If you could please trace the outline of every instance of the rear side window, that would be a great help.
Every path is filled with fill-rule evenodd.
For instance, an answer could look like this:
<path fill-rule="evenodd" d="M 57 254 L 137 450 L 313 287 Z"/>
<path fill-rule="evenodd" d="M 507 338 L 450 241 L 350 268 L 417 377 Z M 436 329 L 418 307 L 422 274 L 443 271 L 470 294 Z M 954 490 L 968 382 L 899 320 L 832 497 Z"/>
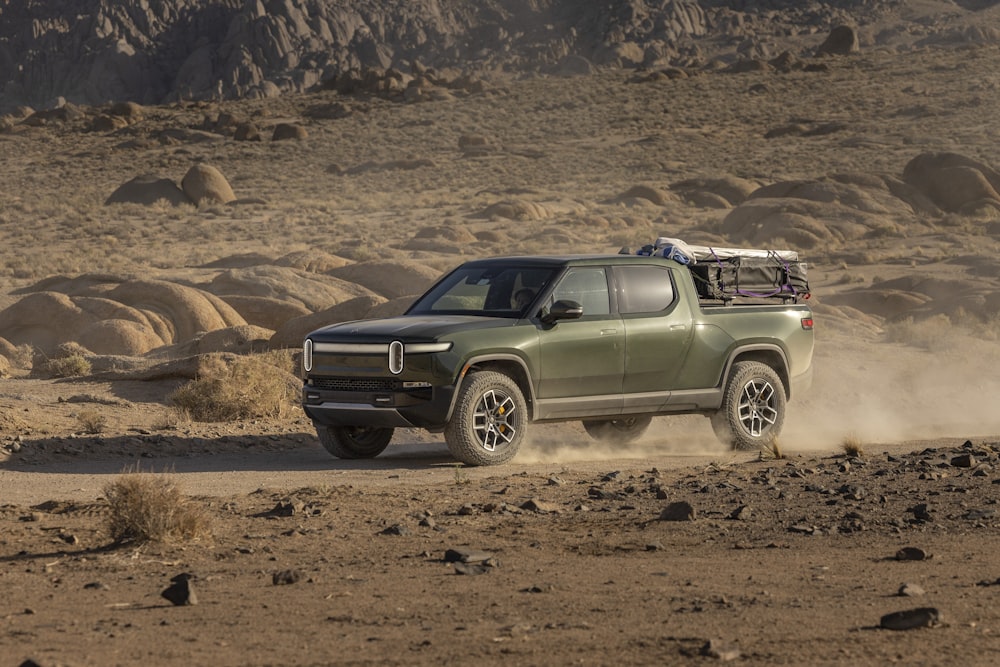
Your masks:
<path fill-rule="evenodd" d="M 650 266 L 625 266 L 616 268 L 615 272 L 619 293 L 619 309 L 621 314 L 631 314 L 654 313 L 665 310 L 674 302 L 676 294 L 670 270 L 664 267 Z"/>

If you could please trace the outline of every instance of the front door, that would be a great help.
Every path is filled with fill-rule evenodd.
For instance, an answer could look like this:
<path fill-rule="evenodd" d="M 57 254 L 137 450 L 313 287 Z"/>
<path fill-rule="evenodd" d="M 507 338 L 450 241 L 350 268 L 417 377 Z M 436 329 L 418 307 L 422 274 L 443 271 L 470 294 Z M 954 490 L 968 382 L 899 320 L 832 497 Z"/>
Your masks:
<path fill-rule="evenodd" d="M 583 308 L 583 316 L 575 320 L 562 320 L 553 325 L 539 325 L 539 361 L 540 375 L 537 392 L 539 418 L 567 417 L 577 415 L 612 415 L 620 413 L 625 357 L 625 333 L 621 318 L 614 312 L 606 267 L 582 266 L 567 269 L 544 304 L 550 307 L 555 301 L 567 300 L 579 303 Z"/>

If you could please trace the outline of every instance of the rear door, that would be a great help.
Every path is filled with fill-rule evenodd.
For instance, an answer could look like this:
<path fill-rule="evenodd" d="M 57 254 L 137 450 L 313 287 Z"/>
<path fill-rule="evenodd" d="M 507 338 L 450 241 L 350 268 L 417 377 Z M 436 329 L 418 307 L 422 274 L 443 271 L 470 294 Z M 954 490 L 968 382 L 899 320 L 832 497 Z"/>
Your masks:
<path fill-rule="evenodd" d="M 654 411 L 664 404 L 674 386 L 685 359 L 692 335 L 692 324 L 689 306 L 680 299 L 676 283 L 676 273 L 668 266 L 648 265 L 614 266 L 617 299 L 625 333 L 625 346 L 623 391 L 629 412 L 646 408 Z"/>

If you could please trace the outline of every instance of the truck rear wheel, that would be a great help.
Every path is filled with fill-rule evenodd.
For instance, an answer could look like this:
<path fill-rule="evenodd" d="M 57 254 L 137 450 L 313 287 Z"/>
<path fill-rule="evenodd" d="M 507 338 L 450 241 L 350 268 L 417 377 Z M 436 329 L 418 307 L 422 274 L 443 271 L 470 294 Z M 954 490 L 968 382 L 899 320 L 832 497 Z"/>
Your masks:
<path fill-rule="evenodd" d="M 712 427 L 720 441 L 737 450 L 753 450 L 768 447 L 775 441 L 780 433 L 785 416 L 786 398 L 784 386 L 778 374 L 769 365 L 754 361 L 744 361 L 733 364 L 720 409 L 711 416 Z"/>
<path fill-rule="evenodd" d="M 393 428 L 350 426 L 331 426 L 319 424 L 315 424 L 320 442 L 329 453 L 338 458 L 345 459 L 363 459 L 376 457 L 386 449 L 393 435 Z"/>
<path fill-rule="evenodd" d="M 522 392 L 514 380 L 502 373 L 490 371 L 469 374 L 460 388 L 454 412 L 445 430 L 445 439 L 452 456 L 468 465 L 497 465 L 508 461 L 515 456 L 522 442 L 528 421 L 527 406 Z"/>
<path fill-rule="evenodd" d="M 585 430 L 591 437 L 599 442 L 610 444 L 627 444 L 641 437 L 648 428 L 652 420 L 651 416 L 637 415 L 611 420 L 584 420 L 582 423 Z"/>

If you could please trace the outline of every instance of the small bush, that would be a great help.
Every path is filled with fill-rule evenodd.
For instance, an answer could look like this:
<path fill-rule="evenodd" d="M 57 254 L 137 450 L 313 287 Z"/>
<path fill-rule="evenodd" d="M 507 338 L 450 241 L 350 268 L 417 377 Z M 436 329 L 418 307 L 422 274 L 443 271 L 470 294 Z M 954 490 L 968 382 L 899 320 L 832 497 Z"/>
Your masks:
<path fill-rule="evenodd" d="M 81 427 L 82 432 L 89 434 L 98 434 L 103 432 L 107 425 L 107 418 L 96 410 L 84 410 L 77 413 L 76 418 Z"/>
<path fill-rule="evenodd" d="M 129 471 L 105 487 L 104 494 L 109 505 L 109 510 L 106 523 L 111 539 L 116 543 L 142 543 L 153 541 L 191 540 L 208 533 L 207 518 L 201 508 L 194 506 L 180 492 L 178 488 L 166 475 Z"/>
<path fill-rule="evenodd" d="M 170 395 L 168 400 L 195 421 L 210 422 L 221 422 L 257 418 L 274 418 L 283 416 L 297 396 L 294 377 L 268 362 L 266 358 L 254 356 L 241 358 L 228 365 L 221 357 L 198 378 L 185 384 Z"/>
<path fill-rule="evenodd" d="M 855 434 L 850 434 L 844 438 L 841 444 L 842 449 L 847 456 L 855 458 L 860 458 L 864 456 L 864 451 L 863 444 L 860 439 Z"/>
<path fill-rule="evenodd" d="M 85 376 L 91 374 L 91 363 L 81 354 L 74 354 L 64 357 L 48 359 L 43 362 L 39 370 L 42 375 L 53 378 L 61 378 Z"/>
<path fill-rule="evenodd" d="M 35 351 L 31 345 L 27 344 L 23 344 L 16 347 L 14 354 L 10 357 L 10 361 L 14 368 L 25 370 L 29 370 L 32 368 Z"/>

